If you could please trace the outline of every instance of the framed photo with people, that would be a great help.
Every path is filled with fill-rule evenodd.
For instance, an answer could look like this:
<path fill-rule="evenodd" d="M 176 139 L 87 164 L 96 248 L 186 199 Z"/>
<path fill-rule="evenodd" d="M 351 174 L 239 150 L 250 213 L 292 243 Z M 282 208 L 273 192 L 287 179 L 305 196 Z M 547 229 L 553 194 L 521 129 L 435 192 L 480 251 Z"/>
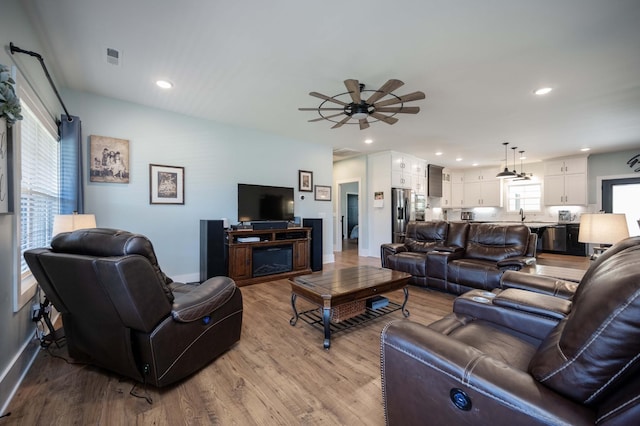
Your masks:
<path fill-rule="evenodd" d="M 150 164 L 150 204 L 185 204 L 184 191 L 184 167 Z"/>
<path fill-rule="evenodd" d="M 90 135 L 90 182 L 129 183 L 130 174 L 129 165 L 129 140 L 94 135 Z"/>

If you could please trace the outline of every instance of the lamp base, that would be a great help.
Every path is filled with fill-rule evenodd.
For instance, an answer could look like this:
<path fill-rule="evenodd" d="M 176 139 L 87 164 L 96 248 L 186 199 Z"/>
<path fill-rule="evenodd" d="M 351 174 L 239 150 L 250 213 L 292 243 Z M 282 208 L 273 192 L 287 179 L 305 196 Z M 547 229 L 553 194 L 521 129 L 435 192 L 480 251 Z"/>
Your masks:
<path fill-rule="evenodd" d="M 598 259 L 598 257 L 604 253 L 608 248 L 608 246 L 599 246 L 593 248 L 593 253 L 590 258 L 590 260 L 594 261 Z"/>

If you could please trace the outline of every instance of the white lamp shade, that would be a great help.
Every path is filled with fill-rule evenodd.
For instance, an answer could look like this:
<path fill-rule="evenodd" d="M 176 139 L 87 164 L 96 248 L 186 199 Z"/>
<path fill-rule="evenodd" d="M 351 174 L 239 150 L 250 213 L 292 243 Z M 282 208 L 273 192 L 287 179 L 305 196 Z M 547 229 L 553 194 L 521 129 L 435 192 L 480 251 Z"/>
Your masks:
<path fill-rule="evenodd" d="M 95 214 L 72 214 L 70 215 L 55 215 L 54 218 L 52 237 L 63 232 L 69 232 L 81 229 L 96 228 Z"/>
<path fill-rule="evenodd" d="M 595 244 L 614 244 L 623 239 L 629 236 L 628 228 L 625 214 L 619 214 L 605 213 L 603 214 L 582 214 L 580 218 L 580 226 L 578 240 L 579 242 Z"/>

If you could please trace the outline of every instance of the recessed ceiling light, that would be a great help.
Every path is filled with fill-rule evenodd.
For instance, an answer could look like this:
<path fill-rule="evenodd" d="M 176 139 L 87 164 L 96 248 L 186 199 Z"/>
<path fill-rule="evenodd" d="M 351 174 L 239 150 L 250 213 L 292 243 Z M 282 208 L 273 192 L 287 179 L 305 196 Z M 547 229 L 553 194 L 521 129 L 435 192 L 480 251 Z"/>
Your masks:
<path fill-rule="evenodd" d="M 373 142 L 373 140 L 371 139 L 367 139 L 363 142 L 366 144 L 372 144 Z"/>
<path fill-rule="evenodd" d="M 459 162 L 463 160 L 464 159 L 459 157 L 454 160 L 458 162 Z"/>
<path fill-rule="evenodd" d="M 473 163 L 472 166 L 475 167 L 479 165 L 479 163 Z"/>
<path fill-rule="evenodd" d="M 439 151 L 435 153 L 436 156 L 440 156 L 444 154 L 443 153 Z"/>
<path fill-rule="evenodd" d="M 545 95 L 551 92 L 553 89 L 549 87 L 543 87 L 545 88 L 540 88 L 534 91 L 534 94 L 539 95 Z"/>
<path fill-rule="evenodd" d="M 160 80 L 156 81 L 156 83 L 158 86 L 164 89 L 169 89 L 173 87 L 173 85 L 171 82 L 164 80 Z"/>
<path fill-rule="evenodd" d="M 579 150 L 583 152 L 590 151 L 590 148 L 586 147 L 587 148 L 582 148 Z"/>

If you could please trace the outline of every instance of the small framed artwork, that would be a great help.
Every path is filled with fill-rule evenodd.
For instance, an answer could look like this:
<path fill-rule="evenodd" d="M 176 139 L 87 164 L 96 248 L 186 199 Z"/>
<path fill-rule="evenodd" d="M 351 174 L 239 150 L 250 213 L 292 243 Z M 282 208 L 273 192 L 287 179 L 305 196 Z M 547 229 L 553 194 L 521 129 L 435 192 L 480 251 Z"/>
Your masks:
<path fill-rule="evenodd" d="M 313 177 L 313 173 L 310 171 L 299 170 L 299 191 L 304 192 L 313 192 L 313 183 L 312 181 Z"/>
<path fill-rule="evenodd" d="M 315 187 L 315 200 L 324 201 L 331 201 L 331 186 L 327 186 L 317 185 Z"/>
<path fill-rule="evenodd" d="M 90 182 L 129 183 L 129 140 L 94 135 L 90 135 Z"/>
<path fill-rule="evenodd" d="M 184 204 L 184 167 L 169 166 L 163 165 L 150 164 L 150 204 Z"/>

